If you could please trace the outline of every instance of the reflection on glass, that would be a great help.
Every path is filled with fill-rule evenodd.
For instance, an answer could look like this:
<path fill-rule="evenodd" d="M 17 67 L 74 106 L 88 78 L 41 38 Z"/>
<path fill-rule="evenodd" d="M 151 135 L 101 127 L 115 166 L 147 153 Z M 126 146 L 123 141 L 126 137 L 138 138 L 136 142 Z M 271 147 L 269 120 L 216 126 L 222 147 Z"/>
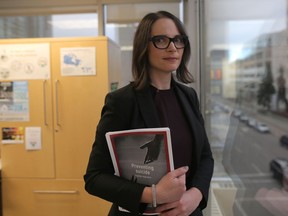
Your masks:
<path fill-rule="evenodd" d="M 48 22 L 52 27 L 52 33 L 53 37 L 63 37 L 80 36 L 78 37 L 85 36 L 97 36 L 98 34 L 98 17 L 97 13 L 85 13 L 81 14 L 69 14 L 53 15 L 49 21 Z"/>
<path fill-rule="evenodd" d="M 52 37 L 63 37 L 98 36 L 98 20 L 97 13 L 83 13 L 81 14 L 58 14 L 43 16 L 14 16 L 0 17 L 0 38 L 29 38 Z"/>
<path fill-rule="evenodd" d="M 51 16 L 47 15 L 48 16 L 8 16 L 2 17 L 0 15 L 0 38 L 6 39 L 13 38 L 29 38 L 44 37 L 51 36 L 51 26 L 45 21 L 51 19 Z"/>
<path fill-rule="evenodd" d="M 288 176 L 288 148 L 283 143 L 288 135 L 288 96 L 287 92 L 288 84 L 288 31 L 287 0 L 245 1 L 217 1 L 211 0 L 206 3 L 207 36 L 206 40 L 207 48 L 206 54 L 209 71 L 207 71 L 206 102 L 210 109 L 206 117 L 210 122 L 211 132 L 210 137 L 216 162 L 215 173 L 215 187 L 225 190 L 220 180 L 225 180 L 231 192 L 229 196 L 233 201 L 228 208 L 221 197 L 214 193 L 220 207 L 226 206 L 225 211 L 229 211 L 230 215 L 265 216 L 280 215 L 288 215 L 288 192 L 287 188 Z"/>

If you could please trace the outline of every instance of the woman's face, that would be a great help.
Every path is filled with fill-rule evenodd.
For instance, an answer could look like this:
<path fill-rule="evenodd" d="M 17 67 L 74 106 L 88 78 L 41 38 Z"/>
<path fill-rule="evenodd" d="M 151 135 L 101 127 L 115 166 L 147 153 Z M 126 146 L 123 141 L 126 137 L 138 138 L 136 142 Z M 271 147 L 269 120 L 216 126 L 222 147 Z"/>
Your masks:
<path fill-rule="evenodd" d="M 179 66 L 180 65 L 184 49 L 177 49 L 172 41 L 166 49 L 159 49 L 154 46 L 152 41 L 150 41 L 148 47 L 148 55 L 150 66 L 150 76 L 152 72 L 155 75 L 157 73 L 163 73 L 170 74 L 171 72 L 176 70 Z M 153 25 L 151 31 L 151 37 L 159 35 L 164 35 L 170 38 L 174 38 L 175 36 L 180 35 L 180 34 L 175 24 L 172 19 L 166 18 L 159 18 Z"/>

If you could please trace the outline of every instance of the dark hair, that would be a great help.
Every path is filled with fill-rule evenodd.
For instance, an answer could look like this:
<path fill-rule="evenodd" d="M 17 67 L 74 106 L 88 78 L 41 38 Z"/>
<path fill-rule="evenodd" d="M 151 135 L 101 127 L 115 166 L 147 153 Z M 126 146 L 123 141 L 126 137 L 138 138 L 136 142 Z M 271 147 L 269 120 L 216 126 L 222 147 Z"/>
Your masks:
<path fill-rule="evenodd" d="M 132 64 L 132 73 L 134 80 L 135 88 L 140 89 L 144 87 L 149 80 L 149 76 L 148 71 L 149 73 L 150 66 L 148 58 L 148 45 L 152 26 L 158 19 L 163 18 L 168 18 L 172 20 L 175 24 L 178 30 L 181 35 L 187 35 L 184 27 L 181 21 L 177 17 L 170 13 L 165 11 L 159 11 L 155 13 L 150 13 L 143 17 L 143 18 L 139 24 L 134 37 L 133 47 Z M 181 62 L 179 66 L 176 71 L 176 76 L 178 80 L 184 83 L 190 83 L 194 81 L 193 77 L 190 73 L 187 67 L 188 62 L 191 54 L 191 50 L 189 40 L 188 41 L 186 46 L 185 46 Z"/>

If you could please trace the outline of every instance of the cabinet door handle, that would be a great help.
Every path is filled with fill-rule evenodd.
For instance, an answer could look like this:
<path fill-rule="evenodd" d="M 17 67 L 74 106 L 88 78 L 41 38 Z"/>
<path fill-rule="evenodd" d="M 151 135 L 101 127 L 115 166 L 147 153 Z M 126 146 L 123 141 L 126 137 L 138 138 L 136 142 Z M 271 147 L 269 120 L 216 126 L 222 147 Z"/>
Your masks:
<path fill-rule="evenodd" d="M 47 127 L 48 126 L 47 119 L 47 103 L 46 98 L 47 100 L 46 95 L 46 88 L 47 82 L 45 79 L 43 82 L 43 96 L 44 110 L 44 123 Z"/>
<path fill-rule="evenodd" d="M 79 192 L 76 190 L 34 190 L 33 193 L 38 194 L 76 194 Z"/>
<path fill-rule="evenodd" d="M 56 100 L 56 122 L 57 126 L 60 126 L 59 117 L 59 80 L 56 80 L 55 83 Z"/>

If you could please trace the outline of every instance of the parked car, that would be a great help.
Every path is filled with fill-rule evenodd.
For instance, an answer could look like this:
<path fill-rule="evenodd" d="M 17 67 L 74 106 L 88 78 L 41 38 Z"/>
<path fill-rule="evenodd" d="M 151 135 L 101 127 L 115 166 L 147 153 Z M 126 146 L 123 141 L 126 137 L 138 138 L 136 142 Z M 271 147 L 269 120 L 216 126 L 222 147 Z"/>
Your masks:
<path fill-rule="evenodd" d="M 253 127 L 255 127 L 257 122 L 254 118 L 249 118 L 247 122 L 248 126 Z"/>
<path fill-rule="evenodd" d="M 222 107 L 223 112 L 228 113 L 232 112 L 231 111 L 231 108 L 229 106 L 225 105 Z"/>
<path fill-rule="evenodd" d="M 266 133 L 270 132 L 270 131 L 269 127 L 265 124 L 261 122 L 257 122 L 255 127 L 256 129 L 257 130 L 262 133 Z"/>
<path fill-rule="evenodd" d="M 284 135 L 280 137 L 280 144 L 283 146 L 288 148 L 288 135 Z"/>
<path fill-rule="evenodd" d="M 270 161 L 270 170 L 273 174 L 273 177 L 281 183 L 284 189 L 288 191 L 288 159 L 282 158 L 276 158 Z"/>
<path fill-rule="evenodd" d="M 235 109 L 233 112 L 233 116 L 238 118 L 238 116 L 239 118 L 242 113 L 242 111 L 238 109 Z"/>
<path fill-rule="evenodd" d="M 244 122 L 248 121 L 249 117 L 245 114 L 241 114 L 243 115 L 240 115 L 239 119 Z"/>

